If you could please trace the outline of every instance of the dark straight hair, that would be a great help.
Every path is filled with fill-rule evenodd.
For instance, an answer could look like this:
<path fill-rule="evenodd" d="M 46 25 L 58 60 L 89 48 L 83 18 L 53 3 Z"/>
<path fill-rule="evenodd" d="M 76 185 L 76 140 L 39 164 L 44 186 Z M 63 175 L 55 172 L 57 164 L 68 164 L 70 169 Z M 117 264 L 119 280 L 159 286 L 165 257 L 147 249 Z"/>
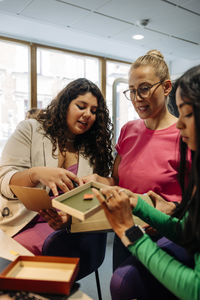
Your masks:
<path fill-rule="evenodd" d="M 200 65 L 199 65 L 192 68 L 187 71 L 177 80 L 176 85 L 177 88 L 180 88 L 180 93 L 182 100 L 193 107 L 193 112 L 195 125 L 196 143 L 196 151 L 191 151 L 192 157 L 192 164 L 191 168 L 189 168 L 187 160 L 188 149 L 186 144 L 181 141 L 180 148 L 181 157 L 180 160 L 180 174 L 179 172 L 180 183 L 182 187 L 183 194 L 183 198 L 181 204 L 177 209 L 175 213 L 179 216 L 180 220 L 184 215 L 186 218 L 183 234 L 183 244 L 191 253 L 200 252 Z M 187 182 L 186 178 L 189 173 L 189 178 Z"/>

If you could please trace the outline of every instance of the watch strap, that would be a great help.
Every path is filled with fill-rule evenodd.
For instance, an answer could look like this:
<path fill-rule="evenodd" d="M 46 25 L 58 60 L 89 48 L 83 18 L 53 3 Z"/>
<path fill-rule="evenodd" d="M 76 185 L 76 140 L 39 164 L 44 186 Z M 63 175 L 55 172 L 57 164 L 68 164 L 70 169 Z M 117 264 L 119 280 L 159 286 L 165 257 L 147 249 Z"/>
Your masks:
<path fill-rule="evenodd" d="M 127 247 L 130 245 L 134 244 L 134 242 L 135 242 L 145 234 L 145 233 L 144 229 L 140 226 L 139 225 L 135 225 L 130 228 L 126 230 L 121 238 L 122 243 Z"/>

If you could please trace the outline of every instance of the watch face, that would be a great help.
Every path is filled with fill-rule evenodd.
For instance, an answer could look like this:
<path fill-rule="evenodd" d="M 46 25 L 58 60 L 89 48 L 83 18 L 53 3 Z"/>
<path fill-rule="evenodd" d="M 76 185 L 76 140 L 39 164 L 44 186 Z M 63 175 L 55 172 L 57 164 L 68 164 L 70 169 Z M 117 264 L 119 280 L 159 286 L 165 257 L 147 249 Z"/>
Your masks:
<path fill-rule="evenodd" d="M 130 242 L 134 242 L 144 235 L 144 233 L 143 229 L 136 225 L 134 225 L 134 226 L 130 228 L 127 230 L 126 230 L 125 234 L 130 241 Z"/>

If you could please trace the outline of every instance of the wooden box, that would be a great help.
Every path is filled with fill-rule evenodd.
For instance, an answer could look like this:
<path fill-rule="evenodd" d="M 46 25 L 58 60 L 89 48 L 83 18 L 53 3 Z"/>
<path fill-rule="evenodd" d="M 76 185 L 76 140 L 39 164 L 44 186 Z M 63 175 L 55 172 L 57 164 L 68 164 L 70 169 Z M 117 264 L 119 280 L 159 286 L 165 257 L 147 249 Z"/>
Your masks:
<path fill-rule="evenodd" d="M 101 210 L 89 217 L 85 220 L 81 221 L 74 217 L 72 218 L 71 231 L 72 233 L 81 232 L 89 232 L 100 231 L 104 231 L 108 232 L 113 230 L 110 224 L 107 219 L 103 210 Z M 145 222 L 138 217 L 133 215 L 133 217 L 134 223 L 143 227 L 146 227 L 147 225 Z M 147 194 L 142 194 L 144 195 L 140 195 L 149 205 L 153 206 L 152 200 L 150 198 Z"/>
<path fill-rule="evenodd" d="M 9 264 L 0 275 L 0 290 L 18 290 L 34 292 L 42 293 L 61 294 L 69 295 L 72 286 L 75 280 L 76 276 L 78 272 L 78 268 L 79 258 L 54 257 L 48 256 L 19 256 L 17 259 Z"/>
<path fill-rule="evenodd" d="M 74 217 L 82 221 L 86 220 L 89 217 L 93 215 L 98 212 L 101 208 L 100 202 L 99 202 L 97 198 L 93 195 L 93 198 L 90 200 L 84 200 L 84 195 L 87 194 L 93 194 L 92 189 L 92 188 L 96 188 L 98 189 L 108 187 L 108 186 L 100 183 L 94 182 L 89 182 L 72 190 L 57 197 L 53 199 L 52 200 L 52 206 L 60 210 L 65 212 Z"/>
<path fill-rule="evenodd" d="M 53 207 L 60 210 L 65 212 L 72 216 L 73 216 L 71 230 L 73 232 L 80 232 L 105 230 L 107 231 L 112 230 L 110 225 L 107 220 L 99 202 L 95 195 L 92 200 L 84 200 L 84 194 L 93 194 L 92 189 L 93 187 L 97 189 L 104 188 L 109 188 L 109 186 L 100 183 L 94 182 L 90 182 L 75 188 L 74 189 L 52 199 L 51 199 L 46 191 L 42 189 L 11 185 L 10 187 L 26 208 L 31 210 L 38 211 L 41 209 L 47 209 Z M 144 195 L 140 195 L 146 202 L 153 206 L 153 204 L 150 198 L 147 194 L 142 194 Z M 135 216 L 133 216 L 136 224 L 143 226 L 145 224 L 142 220 Z"/>

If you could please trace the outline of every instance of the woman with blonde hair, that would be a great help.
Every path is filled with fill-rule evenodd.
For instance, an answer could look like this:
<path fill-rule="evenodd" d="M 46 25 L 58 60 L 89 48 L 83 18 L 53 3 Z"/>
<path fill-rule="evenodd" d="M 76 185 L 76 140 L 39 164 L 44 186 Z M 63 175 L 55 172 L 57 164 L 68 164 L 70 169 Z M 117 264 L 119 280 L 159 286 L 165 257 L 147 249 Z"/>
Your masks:
<path fill-rule="evenodd" d="M 167 104 L 169 94 L 172 88 L 168 67 L 162 54 L 157 50 L 150 50 L 145 55 L 140 57 L 131 65 L 129 73 L 129 88 L 124 93 L 128 101 L 132 102 L 133 106 L 141 119 L 130 121 L 123 126 L 116 146 L 117 154 L 113 169 L 112 177 L 107 178 L 96 175 L 85 177 L 82 181 L 94 180 L 111 185 L 117 185 L 130 190 L 135 193 L 143 194 L 151 190 L 154 195 L 156 208 L 170 214 L 176 206 L 176 203 L 181 201 L 181 188 L 178 181 L 179 153 L 179 142 L 180 134 L 176 126 L 177 118 L 169 112 Z M 114 269 L 120 265 L 130 254 L 127 249 L 116 236 L 114 241 L 113 264 Z"/>

